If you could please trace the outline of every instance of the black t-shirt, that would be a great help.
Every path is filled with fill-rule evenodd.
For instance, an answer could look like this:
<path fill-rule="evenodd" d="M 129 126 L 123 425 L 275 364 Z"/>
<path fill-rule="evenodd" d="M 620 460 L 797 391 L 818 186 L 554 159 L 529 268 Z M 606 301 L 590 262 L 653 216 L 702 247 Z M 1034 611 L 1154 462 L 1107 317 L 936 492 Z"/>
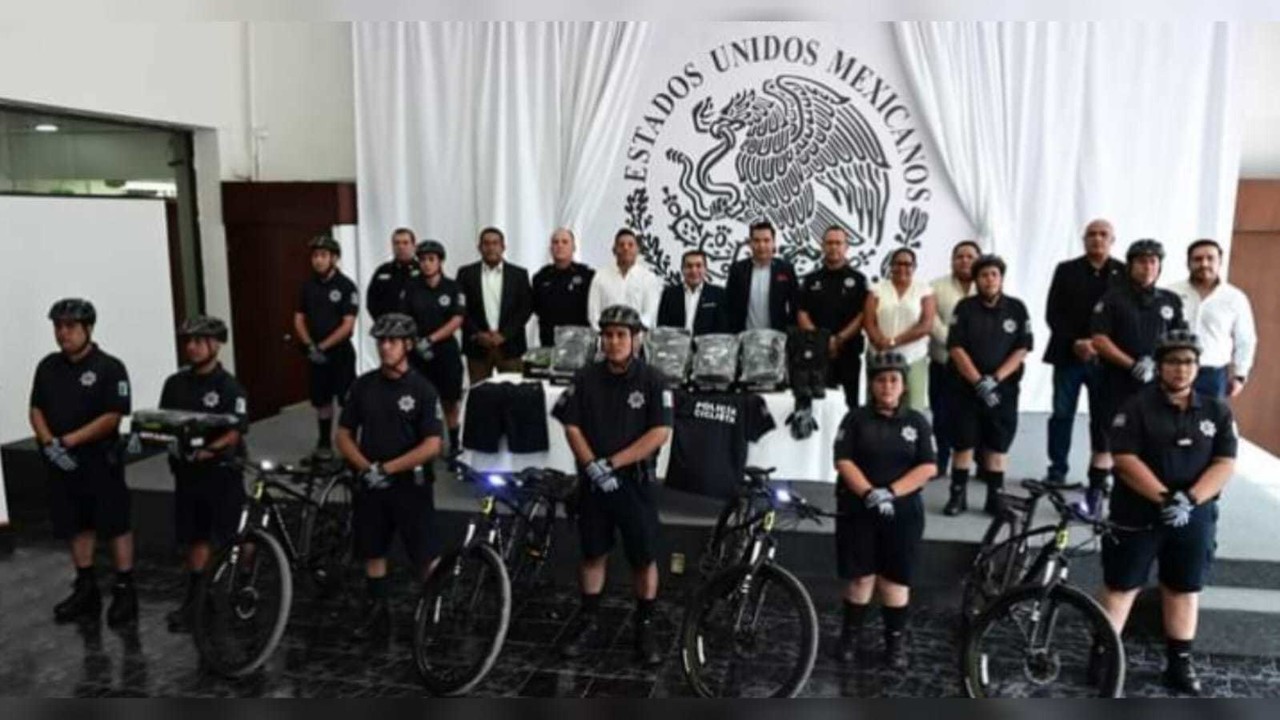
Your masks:
<path fill-rule="evenodd" d="M 1100 298 L 1111 288 L 1125 283 L 1126 265 L 1115 258 L 1107 258 L 1101 268 L 1094 268 L 1086 255 L 1060 263 L 1055 270 L 1046 303 L 1046 317 L 1051 333 L 1043 360 L 1049 364 L 1077 363 L 1081 360 L 1073 353 L 1072 346 L 1076 340 L 1089 338 L 1092 309 Z"/>
<path fill-rule="evenodd" d="M 455 317 L 459 317 L 465 315 L 465 299 L 459 285 L 455 280 L 442 276 L 435 287 L 428 285 L 424 278 L 410 285 L 406 298 L 408 314 L 414 319 L 421 337 L 427 337 Z M 451 335 L 443 344 L 457 348 L 456 339 Z"/>
<path fill-rule="evenodd" d="M 370 314 L 375 320 L 385 314 L 392 312 L 406 312 L 407 291 L 410 284 L 420 279 L 421 272 L 417 263 L 412 261 L 403 263 L 391 260 L 377 267 L 370 281 L 366 298 L 366 304 Z"/>
<path fill-rule="evenodd" d="M 437 393 L 429 381 L 412 369 L 396 379 L 389 378 L 378 368 L 357 378 L 350 388 L 339 422 L 341 426 L 354 434 L 362 454 L 372 462 L 386 462 L 402 455 L 432 436 L 440 436 L 442 432 L 441 412 Z M 429 464 L 423 469 L 430 474 Z"/>
<path fill-rule="evenodd" d="M 1143 389 L 1128 399 L 1114 417 L 1109 431 L 1112 454 L 1135 454 L 1169 490 L 1185 490 L 1193 486 L 1215 458 L 1235 458 L 1238 442 L 1233 412 L 1224 400 L 1193 392 L 1187 408 L 1183 410 L 1175 407 L 1157 384 Z M 1121 479 L 1116 483 L 1111 505 L 1112 517 L 1123 525 L 1154 522 L 1158 518 L 1159 507 L 1136 493 Z M 1209 498 L 1197 498 L 1202 504 Z"/>
<path fill-rule="evenodd" d="M 611 373 L 605 360 L 591 364 L 578 371 L 571 384 L 560 397 L 551 413 L 561 424 L 576 426 L 581 430 L 593 452 L 599 457 L 607 457 L 629 446 L 652 428 L 662 426 L 671 427 L 673 420 L 673 392 L 666 388 L 661 374 L 639 359 L 633 359 L 624 373 Z M 647 461 L 651 471 L 653 457 Z"/>
<path fill-rule="evenodd" d="M 1187 328 L 1181 300 L 1174 292 L 1161 288 L 1140 288 L 1131 282 L 1108 291 L 1094 306 L 1090 332 L 1107 336 L 1121 350 L 1135 359 L 1145 356 L 1153 356 L 1158 339 L 1171 329 Z M 1129 368 L 1116 368 L 1108 364 L 1111 368 L 1127 373 Z"/>
<path fill-rule="evenodd" d="M 346 316 L 357 316 L 359 309 L 359 292 L 354 282 L 338 270 L 326 280 L 314 273 L 305 281 L 300 290 L 297 311 L 305 316 L 305 324 L 313 342 L 320 343 L 338 328 Z M 335 345 L 330 351 L 350 347 L 350 341 Z"/>
<path fill-rule="evenodd" d="M 834 460 L 848 460 L 858 467 L 873 487 L 887 487 L 917 466 L 936 462 L 932 431 L 929 421 L 920 412 L 900 407 L 898 411 L 889 416 L 881 415 L 869 406 L 863 406 L 846 414 L 837 433 L 834 449 Z M 844 482 L 837 476 L 836 495 L 842 502 L 851 503 L 855 496 L 847 489 Z"/>
<path fill-rule="evenodd" d="M 119 360 L 103 351 L 95 343 L 88 353 L 77 362 L 72 362 L 62 351 L 47 355 L 37 366 L 30 398 L 30 406 L 41 411 L 52 434 L 59 438 L 80 428 L 107 413 L 129 414 L 131 410 L 131 389 L 126 369 Z M 103 457 L 119 438 L 113 436 L 74 448 L 71 453 L 78 458 Z"/>
<path fill-rule="evenodd" d="M 667 487 L 714 497 L 731 498 L 743 482 L 749 442 L 755 442 L 776 426 L 763 398 L 758 395 L 733 393 L 700 395 L 680 391 L 675 394 L 673 437 L 666 481 Z"/>
<path fill-rule="evenodd" d="M 587 317 L 587 303 L 589 287 L 594 276 L 594 270 L 583 264 L 574 262 L 567 268 L 561 269 L 552 264 L 544 266 L 532 278 L 532 311 L 538 317 L 540 344 L 545 347 L 553 346 L 555 328 L 559 326 L 592 326 Z"/>
<path fill-rule="evenodd" d="M 804 277 L 800 285 L 799 309 L 804 310 L 818 328 L 829 330 L 834 334 L 843 328 L 862 312 L 868 293 L 868 284 L 865 276 L 847 264 L 838 269 L 832 270 L 824 266 Z M 863 335 L 859 333 L 843 346 L 843 352 L 860 353 L 864 347 Z"/>
<path fill-rule="evenodd" d="M 189 367 L 185 367 L 167 378 L 163 386 L 159 405 L 161 409 L 236 415 L 240 421 L 238 429 L 244 435 L 249 429 L 246 392 L 239 382 L 219 364 L 211 373 L 199 374 Z M 236 448 L 236 454 L 244 455 L 244 445 L 242 441 L 240 447 Z"/>
<path fill-rule="evenodd" d="M 964 349 L 981 375 L 992 375 L 1013 352 L 1020 349 L 1032 350 L 1033 342 L 1030 319 L 1025 305 L 1018 299 L 1001 294 L 994 305 L 988 305 L 978 296 L 966 297 L 957 304 L 949 328 L 947 343 L 948 349 L 958 347 Z M 1005 382 L 1015 384 L 1020 381 L 1024 368 L 1020 366 Z"/>

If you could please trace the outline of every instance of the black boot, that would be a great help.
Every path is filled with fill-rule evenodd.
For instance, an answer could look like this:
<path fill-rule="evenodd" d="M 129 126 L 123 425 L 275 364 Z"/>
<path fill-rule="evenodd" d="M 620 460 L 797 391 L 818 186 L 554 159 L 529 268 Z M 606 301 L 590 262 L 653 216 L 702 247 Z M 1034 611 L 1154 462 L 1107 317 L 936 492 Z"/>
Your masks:
<path fill-rule="evenodd" d="M 187 578 L 183 601 L 180 606 L 166 615 L 166 621 L 169 632 L 174 633 L 189 633 L 194 625 L 195 609 L 195 602 L 198 590 L 201 574 L 197 572 L 189 572 Z"/>
<path fill-rule="evenodd" d="M 989 515 L 994 516 L 1000 512 L 1002 506 L 1002 502 L 1000 496 L 1004 488 L 1004 472 L 986 471 L 983 474 L 986 486 L 986 500 L 984 506 L 984 512 Z"/>
<path fill-rule="evenodd" d="M 1086 682 L 1091 687 L 1097 687 L 1102 684 L 1103 675 L 1107 668 L 1107 650 L 1105 646 L 1096 636 L 1091 644 L 1086 671 Z"/>
<path fill-rule="evenodd" d="M 569 627 L 557 645 L 558 651 L 562 658 L 571 659 L 581 657 L 595 642 L 599 631 L 598 612 L 579 612 L 573 619 Z"/>
<path fill-rule="evenodd" d="M 1169 689 L 1179 693 L 1199 697 L 1202 693 L 1202 687 L 1193 665 L 1191 654 L 1191 641 L 1185 641 L 1167 640 L 1168 647 L 1166 668 L 1163 675 L 1163 683 Z"/>
<path fill-rule="evenodd" d="M 909 665 L 908 655 L 906 646 L 905 633 L 901 631 L 885 633 L 885 653 L 884 660 L 885 666 L 893 670 L 906 670 Z"/>
<path fill-rule="evenodd" d="M 91 618 L 96 619 L 101 611 L 102 602 L 100 593 L 91 568 L 79 570 L 70 595 L 55 605 L 54 610 L 55 621 L 61 623 L 71 622 L 84 618 Z"/>
<path fill-rule="evenodd" d="M 136 590 L 130 575 L 121 575 L 117 576 L 112 588 L 112 600 L 106 615 L 108 627 L 119 628 L 135 623 L 138 617 L 138 603 Z"/>
<path fill-rule="evenodd" d="M 662 664 L 662 656 L 655 635 L 652 618 L 646 618 L 636 622 L 634 642 L 634 655 L 635 661 L 644 667 L 651 668 Z"/>
<path fill-rule="evenodd" d="M 962 485 L 957 486 L 953 484 L 950 489 L 950 497 L 943 510 L 943 514 L 947 516 L 956 516 L 968 510 L 967 494 L 966 487 Z"/>
<path fill-rule="evenodd" d="M 835 659 L 843 663 L 851 663 L 855 661 L 858 652 L 860 635 L 860 628 L 849 625 L 843 625 L 834 654 Z"/>
<path fill-rule="evenodd" d="M 364 641 L 391 637 L 392 619 L 388 601 L 384 599 L 371 599 L 366 602 L 361 620 L 351 632 L 354 639 Z"/>

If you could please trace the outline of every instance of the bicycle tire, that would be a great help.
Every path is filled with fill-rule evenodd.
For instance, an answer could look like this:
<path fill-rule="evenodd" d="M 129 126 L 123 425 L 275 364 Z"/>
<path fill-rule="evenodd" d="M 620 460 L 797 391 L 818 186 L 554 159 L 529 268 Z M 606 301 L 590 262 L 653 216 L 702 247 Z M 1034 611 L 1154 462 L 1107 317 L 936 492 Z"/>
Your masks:
<path fill-rule="evenodd" d="M 1012 587 L 1024 582 L 1025 574 L 1036 555 L 1030 551 L 1030 541 L 1042 536 L 1051 541 L 1057 526 L 1046 525 L 1004 539 L 982 549 L 972 563 L 963 581 L 960 615 L 962 630 L 966 632 L 973 621 L 993 600 Z"/>
<path fill-rule="evenodd" d="M 442 560 L 425 585 L 416 610 L 413 649 L 415 664 L 424 683 L 433 694 L 446 696 L 463 695 L 481 682 L 494 665 L 501 650 L 509 627 L 512 603 L 511 584 L 504 565 L 497 551 L 488 544 L 479 543 L 452 553 Z M 484 633 L 477 658 L 458 667 L 454 658 L 442 657 L 441 650 L 456 651 L 473 647 L 475 643 L 468 643 L 457 634 L 481 614 L 494 623 L 493 629 Z M 478 579 L 475 587 L 470 589 L 473 599 L 463 607 L 454 607 L 452 602 L 459 591 L 467 591 L 464 574 L 476 570 Z M 496 594 L 496 605 L 485 608 L 483 613 L 478 612 L 474 604 L 488 594 Z M 497 586 L 490 588 L 482 584 L 490 578 Z M 451 667 L 457 668 L 456 672 L 444 672 Z M 453 611 L 462 611 L 456 617 Z"/>
<path fill-rule="evenodd" d="M 287 625 L 292 603 L 292 571 L 282 547 L 276 538 L 262 529 L 253 528 L 217 551 L 200 580 L 196 601 L 193 634 L 197 650 L 205 664 L 216 673 L 230 677 L 244 676 L 258 669 L 271 655 L 279 644 Z M 236 621 L 252 626 L 257 640 L 241 658 L 228 657 L 225 646 L 237 629 Z M 273 615 L 265 624 L 259 620 L 259 605 L 263 592 L 275 591 L 279 595 Z M 249 584 L 238 584 L 243 563 L 251 563 Z M 277 569 L 274 579 L 264 563 L 273 563 Z M 222 589 L 232 590 L 231 595 L 222 597 Z M 264 569 L 266 577 L 258 583 Z"/>
<path fill-rule="evenodd" d="M 307 551 L 306 560 L 314 578 L 323 591 L 337 590 L 351 586 L 356 569 L 353 540 L 353 514 L 355 490 L 349 478 L 340 474 L 330 478 L 318 496 L 316 505 L 308 515 L 304 529 Z"/>
<path fill-rule="evenodd" d="M 749 529 L 745 525 L 751 506 L 749 498 L 737 495 L 722 508 L 704 547 L 698 566 L 701 576 L 705 580 L 742 560 L 750 540 Z"/>
<path fill-rule="evenodd" d="M 725 569 L 713 577 L 697 591 L 686 612 L 680 635 L 680 651 L 685 676 L 694 692 L 703 697 L 719 697 L 740 696 L 723 694 L 711 681 L 709 669 L 712 662 L 722 662 L 719 658 L 708 660 L 707 641 L 713 622 L 708 616 L 727 599 L 730 614 L 739 616 L 751 597 L 741 597 L 741 588 L 750 565 L 736 565 Z M 810 595 L 797 578 L 784 568 L 770 561 L 758 566 L 752 582 L 752 594 L 758 593 L 762 603 L 767 588 L 776 585 L 785 595 L 796 614 L 800 630 L 794 662 L 781 664 L 762 661 L 756 665 L 762 670 L 772 667 L 775 672 L 784 674 L 785 678 L 767 697 L 788 698 L 797 696 L 808 681 L 815 663 L 818 645 L 818 620 Z M 766 651 L 775 654 L 782 645 L 782 632 L 763 630 Z M 738 655 L 739 643 L 734 637 L 732 657 Z"/>
<path fill-rule="evenodd" d="M 982 649 L 983 640 L 1001 621 L 1012 617 L 1016 606 L 1045 599 L 1056 605 L 1051 609 L 1055 623 L 1059 605 L 1070 607 L 1087 621 L 1091 636 L 1083 641 L 1085 664 L 1085 687 L 1093 686 L 1087 669 L 1093 641 L 1101 641 L 1105 650 L 1105 670 L 1095 692 L 1086 696 L 1116 698 L 1122 695 L 1126 671 L 1125 653 L 1122 641 L 1112 626 L 1105 612 L 1093 598 L 1078 588 L 1063 583 L 1047 588 L 1041 585 L 1027 584 L 1013 588 L 1000 597 L 978 616 L 963 643 L 960 656 L 963 688 L 970 698 L 1005 697 L 1010 696 L 991 693 L 990 658 L 995 657 L 1002 662 L 1013 664 L 1014 651 L 994 647 L 999 652 L 989 653 Z M 1045 660 L 1038 661 L 1040 667 L 1045 669 L 1029 670 L 1027 657 L 1022 658 L 1024 677 L 1037 687 L 1043 688 L 1063 675 L 1060 654 L 1056 650 L 1052 659 L 1057 667 L 1044 665 Z M 1032 672 L 1045 672 L 1054 668 L 1054 676 L 1044 683 L 1032 677 Z M 1037 695 L 1031 697 L 1065 697 L 1069 695 Z"/>
<path fill-rule="evenodd" d="M 550 544 L 549 536 L 554 527 L 555 506 L 540 498 L 531 502 L 526 509 L 527 514 L 516 513 L 511 516 L 504 539 L 502 555 L 513 587 L 523 587 L 531 583 L 536 577 L 546 558 Z"/>

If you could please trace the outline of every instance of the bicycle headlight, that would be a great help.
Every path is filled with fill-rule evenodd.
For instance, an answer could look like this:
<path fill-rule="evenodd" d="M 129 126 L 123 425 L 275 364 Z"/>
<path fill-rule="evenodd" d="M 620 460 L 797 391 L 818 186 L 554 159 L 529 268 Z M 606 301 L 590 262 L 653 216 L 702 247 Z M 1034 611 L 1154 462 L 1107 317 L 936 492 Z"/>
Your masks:
<path fill-rule="evenodd" d="M 791 493 L 785 488 L 775 489 L 774 495 L 777 501 L 786 504 L 790 503 L 793 499 Z"/>
<path fill-rule="evenodd" d="M 270 472 L 274 470 L 276 466 L 272 460 L 268 460 L 264 459 L 259 464 L 260 469 L 265 472 Z"/>
<path fill-rule="evenodd" d="M 494 487 L 506 487 L 507 482 L 501 475 L 493 474 L 487 478 L 489 484 Z"/>

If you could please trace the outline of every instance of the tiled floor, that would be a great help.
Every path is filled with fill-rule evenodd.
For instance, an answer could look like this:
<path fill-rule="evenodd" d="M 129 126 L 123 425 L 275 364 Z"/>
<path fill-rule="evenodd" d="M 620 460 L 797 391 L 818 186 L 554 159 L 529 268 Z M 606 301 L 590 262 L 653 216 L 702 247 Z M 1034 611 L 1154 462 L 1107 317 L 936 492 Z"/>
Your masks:
<path fill-rule="evenodd" d="M 424 695 L 406 642 L 411 612 L 408 584 L 398 587 L 398 629 L 391 641 L 378 648 L 357 644 L 344 637 L 355 617 L 342 603 L 317 604 L 299 594 L 285 639 L 264 670 L 246 679 L 227 680 L 201 672 L 191 638 L 167 633 L 163 615 L 176 604 L 182 578 L 175 570 L 144 562 L 138 570 L 142 615 L 136 631 L 121 634 L 104 627 L 54 625 L 49 607 L 68 591 L 69 575 L 65 553 L 53 545 L 21 548 L 12 559 L 0 561 L 0 694 L 12 696 L 376 697 Z M 610 629 L 596 650 L 573 662 L 559 660 L 551 648 L 576 600 L 568 590 L 527 600 L 518 607 L 505 648 L 496 666 L 473 694 L 483 696 L 588 697 L 658 697 L 690 694 L 674 649 L 676 624 L 680 617 L 680 588 L 669 588 L 659 606 L 659 633 L 667 652 L 665 664 L 653 672 L 632 665 L 629 653 L 631 603 L 619 591 L 610 592 L 603 606 L 603 625 Z M 922 603 L 912 616 L 912 668 L 903 674 L 872 667 L 845 668 L 827 656 L 828 645 L 839 621 L 836 599 L 828 593 L 815 597 L 824 637 L 817 664 L 804 695 L 831 697 L 932 697 L 958 694 L 953 612 Z M 1275 659 L 1201 655 L 1197 659 L 1206 688 L 1217 697 L 1280 697 L 1280 670 Z M 1128 696 L 1163 696 L 1158 680 L 1164 653 L 1157 643 L 1129 641 Z"/>

